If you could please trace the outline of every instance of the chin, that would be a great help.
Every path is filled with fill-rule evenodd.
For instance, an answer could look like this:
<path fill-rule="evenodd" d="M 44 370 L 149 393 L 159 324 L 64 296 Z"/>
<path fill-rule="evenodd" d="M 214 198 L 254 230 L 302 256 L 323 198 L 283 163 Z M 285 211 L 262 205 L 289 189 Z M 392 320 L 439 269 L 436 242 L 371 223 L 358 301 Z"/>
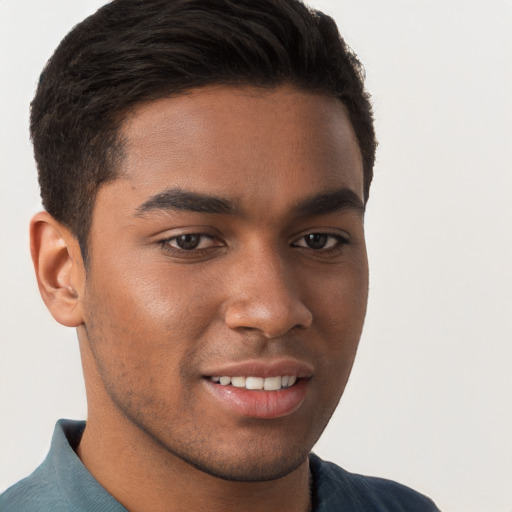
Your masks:
<path fill-rule="evenodd" d="M 267 457 L 264 458 L 260 455 L 250 459 L 245 453 L 243 457 L 226 460 L 215 461 L 211 460 L 201 460 L 201 461 L 183 458 L 184 461 L 199 470 L 214 477 L 227 481 L 242 482 L 260 482 L 276 480 L 286 476 L 299 468 L 307 459 L 309 452 L 303 450 L 302 453 L 295 453 L 291 456 Z"/>

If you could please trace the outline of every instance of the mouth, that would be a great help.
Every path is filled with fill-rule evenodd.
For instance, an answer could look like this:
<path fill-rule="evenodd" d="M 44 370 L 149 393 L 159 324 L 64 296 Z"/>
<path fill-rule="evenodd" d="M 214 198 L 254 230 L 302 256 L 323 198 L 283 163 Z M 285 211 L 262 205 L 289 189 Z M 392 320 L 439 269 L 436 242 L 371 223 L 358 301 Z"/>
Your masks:
<path fill-rule="evenodd" d="M 264 419 L 271 419 L 283 417 L 292 414 L 300 408 L 306 399 L 313 374 L 312 368 L 307 364 L 293 360 L 267 361 L 253 360 L 226 366 L 212 370 L 204 375 L 203 381 L 214 400 L 230 415 Z"/>
<path fill-rule="evenodd" d="M 222 386 L 231 386 L 249 390 L 272 391 L 276 391 L 289 388 L 296 384 L 297 380 L 297 376 L 293 375 L 286 375 L 262 378 L 264 377 L 252 376 L 235 376 L 231 377 L 227 376 L 217 376 L 207 377 L 214 383 L 219 384 Z"/>

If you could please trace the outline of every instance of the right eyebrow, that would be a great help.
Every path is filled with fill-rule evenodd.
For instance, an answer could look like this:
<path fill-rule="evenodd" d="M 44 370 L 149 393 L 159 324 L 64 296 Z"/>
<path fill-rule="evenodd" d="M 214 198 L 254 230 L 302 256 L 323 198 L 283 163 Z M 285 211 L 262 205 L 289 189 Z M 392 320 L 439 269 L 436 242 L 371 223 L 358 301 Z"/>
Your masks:
<path fill-rule="evenodd" d="M 338 211 L 348 209 L 356 211 L 362 215 L 365 213 L 365 205 L 359 196 L 351 189 L 347 187 L 334 190 L 326 191 L 308 198 L 300 202 L 295 208 L 297 213 L 301 216 L 313 216 L 327 214 Z"/>
<path fill-rule="evenodd" d="M 175 188 L 166 190 L 151 197 L 137 208 L 135 215 L 139 217 L 148 212 L 157 211 L 187 211 L 217 214 L 231 214 L 235 212 L 236 208 L 229 200 L 218 197 L 184 190 Z"/>

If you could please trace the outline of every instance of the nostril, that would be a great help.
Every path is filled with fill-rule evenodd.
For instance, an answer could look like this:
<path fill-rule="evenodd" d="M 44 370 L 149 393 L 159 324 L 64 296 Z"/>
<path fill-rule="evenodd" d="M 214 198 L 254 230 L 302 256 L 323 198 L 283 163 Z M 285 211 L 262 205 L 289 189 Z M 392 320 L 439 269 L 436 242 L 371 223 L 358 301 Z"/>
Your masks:
<path fill-rule="evenodd" d="M 286 303 L 282 302 L 276 305 L 271 302 L 265 303 L 259 299 L 250 302 L 246 301 L 234 302 L 230 304 L 225 313 L 225 324 L 232 329 L 256 330 L 267 339 L 277 338 L 284 335 L 294 329 L 299 329 L 303 330 L 309 328 L 312 322 L 312 313 L 303 303 L 297 300 Z"/>

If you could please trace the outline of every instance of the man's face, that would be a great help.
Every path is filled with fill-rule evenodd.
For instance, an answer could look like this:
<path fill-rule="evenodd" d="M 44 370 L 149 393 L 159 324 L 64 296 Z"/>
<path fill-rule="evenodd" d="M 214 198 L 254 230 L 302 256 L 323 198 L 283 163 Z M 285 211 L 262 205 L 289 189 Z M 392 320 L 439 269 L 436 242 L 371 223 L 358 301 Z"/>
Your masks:
<path fill-rule="evenodd" d="M 335 99 L 283 87 L 271 90 L 219 87 L 202 88 L 184 95 L 141 105 L 122 127 L 127 147 L 118 178 L 100 188 L 95 205 L 89 245 L 90 259 L 83 299 L 84 325 L 79 328 L 82 349 L 92 354 L 85 370 L 92 418 L 100 408 L 105 422 L 116 416 L 123 418 L 120 436 L 133 429 L 167 453 L 219 477 L 236 480 L 266 480 L 283 476 L 301 465 L 328 422 L 342 394 L 354 360 L 366 310 L 368 275 L 362 213 L 363 175 L 359 149 L 345 108 Z"/>

